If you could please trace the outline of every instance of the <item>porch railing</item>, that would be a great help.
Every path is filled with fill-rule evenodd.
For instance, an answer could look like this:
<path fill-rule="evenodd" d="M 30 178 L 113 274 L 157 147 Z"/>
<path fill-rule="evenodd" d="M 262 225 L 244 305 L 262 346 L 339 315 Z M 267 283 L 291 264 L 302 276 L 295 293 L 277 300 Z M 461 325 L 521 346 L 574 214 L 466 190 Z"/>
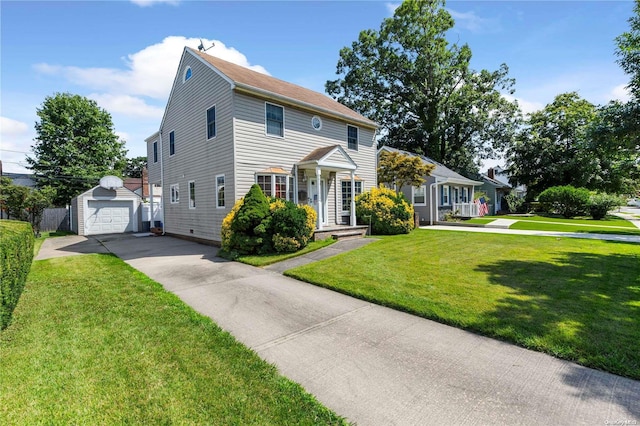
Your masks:
<path fill-rule="evenodd" d="M 478 205 L 473 203 L 453 203 L 453 208 L 452 210 L 455 215 L 465 217 L 479 217 L 478 210 Z"/>

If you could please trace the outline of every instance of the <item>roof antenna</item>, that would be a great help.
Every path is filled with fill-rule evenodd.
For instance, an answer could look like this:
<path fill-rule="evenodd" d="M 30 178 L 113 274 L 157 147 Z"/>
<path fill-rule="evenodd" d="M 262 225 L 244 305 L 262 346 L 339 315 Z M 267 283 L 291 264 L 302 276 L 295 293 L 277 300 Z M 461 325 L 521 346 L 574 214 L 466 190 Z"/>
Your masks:
<path fill-rule="evenodd" d="M 215 43 L 213 41 L 210 47 L 206 48 L 205 48 L 203 44 L 202 39 L 200 39 L 200 45 L 199 43 L 198 49 L 199 51 L 203 51 L 205 52 L 210 49 L 214 47 L 215 45 Z"/>

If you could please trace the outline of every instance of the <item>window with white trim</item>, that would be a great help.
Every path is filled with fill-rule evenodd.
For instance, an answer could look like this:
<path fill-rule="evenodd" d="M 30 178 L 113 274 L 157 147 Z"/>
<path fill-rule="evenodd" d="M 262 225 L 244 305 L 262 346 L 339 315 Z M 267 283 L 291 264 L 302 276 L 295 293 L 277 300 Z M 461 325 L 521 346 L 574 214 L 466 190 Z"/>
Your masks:
<path fill-rule="evenodd" d="M 153 144 L 153 162 L 156 163 L 158 162 L 158 141 L 154 141 Z"/>
<path fill-rule="evenodd" d="M 189 207 L 190 209 L 194 209 L 196 208 L 195 197 L 195 181 L 190 181 L 188 182 L 189 196 Z"/>
<path fill-rule="evenodd" d="M 293 178 L 287 175 L 279 174 L 258 174 L 256 177 L 256 183 L 262 190 L 266 197 L 272 197 L 293 201 Z"/>
<path fill-rule="evenodd" d="M 170 186 L 170 202 L 171 204 L 175 204 L 179 202 L 179 184 L 173 184 L 171 185 Z"/>
<path fill-rule="evenodd" d="M 343 213 L 349 213 L 351 209 L 351 199 L 352 201 L 351 192 L 351 180 L 341 180 L 341 204 Z M 355 181 L 355 196 L 362 194 L 362 181 Z"/>
<path fill-rule="evenodd" d="M 183 82 L 185 82 L 191 78 L 192 76 L 192 71 L 191 67 L 187 67 L 184 74 Z"/>
<path fill-rule="evenodd" d="M 280 137 L 284 137 L 284 107 L 268 103 L 265 103 L 265 116 L 266 134 Z"/>
<path fill-rule="evenodd" d="M 206 114 L 207 118 L 207 139 L 210 139 L 215 138 L 216 134 L 216 109 L 215 105 L 208 109 Z"/>
<path fill-rule="evenodd" d="M 448 185 L 442 185 L 441 188 L 441 205 L 446 206 L 450 205 L 450 189 Z"/>
<path fill-rule="evenodd" d="M 412 187 L 412 195 L 413 205 L 416 206 L 426 206 L 426 186 L 422 186 L 416 187 Z"/>
<path fill-rule="evenodd" d="M 354 126 L 348 125 L 347 126 L 347 136 L 348 148 L 354 150 L 358 150 L 358 128 Z"/>
<path fill-rule="evenodd" d="M 463 187 L 462 190 L 462 202 L 465 203 L 469 202 L 469 188 L 465 187 Z"/>
<path fill-rule="evenodd" d="M 216 178 L 216 208 L 225 208 L 225 175 L 217 175 Z"/>
<path fill-rule="evenodd" d="M 454 187 L 453 190 L 453 202 L 455 203 L 459 203 L 460 201 L 460 188 L 458 187 Z"/>
<path fill-rule="evenodd" d="M 169 152 L 170 156 L 174 155 L 175 153 L 175 131 L 171 131 L 169 134 Z"/>

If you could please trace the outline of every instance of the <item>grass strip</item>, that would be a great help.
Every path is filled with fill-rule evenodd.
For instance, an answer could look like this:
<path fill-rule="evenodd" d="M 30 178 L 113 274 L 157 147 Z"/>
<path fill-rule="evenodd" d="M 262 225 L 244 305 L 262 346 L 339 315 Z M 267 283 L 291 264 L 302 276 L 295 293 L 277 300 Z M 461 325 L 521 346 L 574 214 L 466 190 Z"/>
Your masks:
<path fill-rule="evenodd" d="M 261 267 L 293 258 L 309 253 L 330 245 L 336 242 L 336 240 L 329 238 L 324 240 L 310 242 L 305 248 L 296 252 L 292 253 L 267 254 L 263 255 L 241 255 L 233 260 L 254 266 Z"/>
<path fill-rule="evenodd" d="M 321 405 L 298 385 L 279 375 L 275 369 L 214 324 L 210 319 L 197 313 L 159 285 L 113 256 L 96 254 L 35 261 L 12 324 L 0 334 L 0 424 L 308 424 L 342 424 L 344 420 Z"/>
<path fill-rule="evenodd" d="M 286 271 L 286 275 L 384 305 L 514 343 L 588 366 L 640 380 L 640 245 L 614 242 L 565 238 L 471 233 L 450 231 L 416 230 L 408 235 L 384 237 L 360 249 Z"/>

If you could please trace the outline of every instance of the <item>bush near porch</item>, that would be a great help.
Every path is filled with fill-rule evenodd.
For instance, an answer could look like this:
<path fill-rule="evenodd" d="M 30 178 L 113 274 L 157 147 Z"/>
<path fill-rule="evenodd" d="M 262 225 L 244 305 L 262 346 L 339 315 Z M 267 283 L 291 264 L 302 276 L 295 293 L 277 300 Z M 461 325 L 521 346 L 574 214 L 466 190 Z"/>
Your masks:
<path fill-rule="evenodd" d="M 356 215 L 358 224 L 371 224 L 371 233 L 378 235 L 387 235 L 406 234 L 412 231 L 415 225 L 414 220 L 414 211 L 413 207 L 406 199 L 402 193 L 398 193 L 383 186 L 379 188 L 372 188 L 370 191 L 363 193 L 356 197 Z"/>
<path fill-rule="evenodd" d="M 224 220 L 222 226 L 222 254 L 230 258 L 235 258 L 239 255 L 254 254 L 283 253 L 290 253 L 295 252 L 307 246 L 313 234 L 317 217 L 315 210 L 309 206 L 297 205 L 292 202 L 272 197 L 268 199 L 258 185 L 253 185 L 245 197 L 238 201 Z"/>

